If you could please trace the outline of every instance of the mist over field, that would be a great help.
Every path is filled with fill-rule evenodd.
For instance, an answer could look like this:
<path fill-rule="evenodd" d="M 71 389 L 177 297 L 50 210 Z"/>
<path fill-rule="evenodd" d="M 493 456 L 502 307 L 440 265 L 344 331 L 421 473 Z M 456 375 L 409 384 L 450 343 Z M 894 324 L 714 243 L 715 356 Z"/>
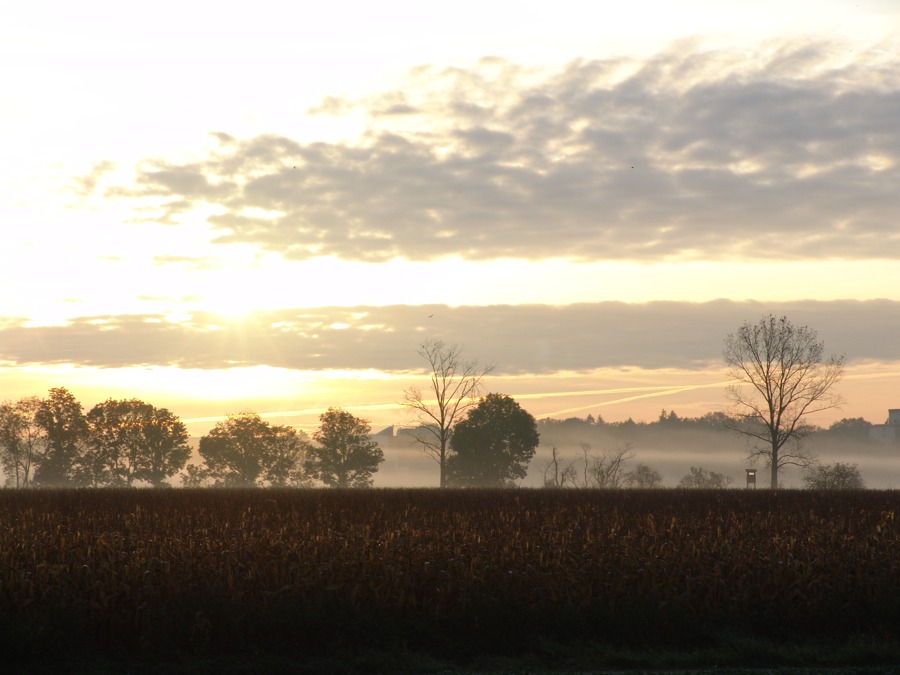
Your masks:
<path fill-rule="evenodd" d="M 229 415 L 254 411 L 273 424 L 312 432 L 324 410 L 340 406 L 378 429 L 410 423 L 397 399 L 428 379 L 417 349 L 431 339 L 465 346 L 466 356 L 494 366 L 486 390 L 514 397 L 537 420 L 599 413 L 610 420 L 652 420 L 661 406 L 692 418 L 727 410 L 723 339 L 740 324 L 770 313 L 813 328 L 847 367 L 838 388 L 844 404 L 809 421 L 824 428 L 842 417 L 881 422 L 885 410 L 899 405 L 900 259 L 900 179 L 898 7 L 884 0 L 757 2 L 753 7 L 705 0 L 588 5 L 570 0 L 526 9 L 462 0 L 436 22 L 430 6 L 391 0 L 375 8 L 321 5 L 311 21 L 304 7 L 262 1 L 251 11 L 169 3 L 135 21 L 97 0 L 48 12 L 24 3 L 0 10 L 0 43 L 11 104 L 0 106 L 0 140 L 7 159 L 0 168 L 0 287 L 14 290 L 0 296 L 0 368 L 7 402 L 66 387 L 87 407 L 109 399 L 137 398 L 183 419 L 190 436 L 199 438 Z M 629 446 L 629 465 L 647 464 L 673 487 L 693 465 L 742 481 L 749 449 L 739 436 L 609 427 L 569 434 L 547 426 L 521 485 L 540 486 L 551 445 L 570 462 L 588 442 L 596 455 Z M 898 480 L 885 447 L 810 437 L 807 448 L 823 460 L 855 463 L 871 487 L 890 487 Z M 392 440 L 375 485 L 434 485 L 437 471 L 426 455 Z M 786 466 L 784 485 L 799 485 L 800 473 Z"/>
<path fill-rule="evenodd" d="M 551 428 L 539 421 L 541 441 L 529 466 L 527 476 L 519 485 L 524 488 L 543 488 L 544 474 L 551 459 L 551 447 L 555 445 L 563 464 L 573 463 L 578 471 L 583 470 L 583 453 L 580 443 L 590 443 L 592 456 L 623 448 L 630 443 L 629 458 L 623 470 L 632 470 L 641 462 L 662 474 L 661 488 L 675 488 L 692 466 L 705 468 L 732 478 L 731 488 L 744 488 L 746 470 L 754 465 L 746 459 L 750 449 L 746 440 L 735 432 L 702 430 L 673 431 L 652 429 L 627 432 L 584 424 L 579 417 L 579 422 L 569 424 L 575 429 Z M 824 432 L 807 438 L 804 444 L 823 463 L 839 462 L 857 464 L 868 489 L 895 489 L 900 487 L 900 448 L 899 444 L 848 438 L 836 438 Z M 374 476 L 374 488 L 408 488 L 437 487 L 439 482 L 438 466 L 410 436 L 401 433 L 395 437 L 374 436 L 384 451 L 384 462 Z M 801 468 L 789 467 L 782 472 L 781 478 L 784 488 L 803 488 Z M 765 488 L 766 467 L 758 463 L 754 467 L 758 470 L 757 488 Z M 194 448 L 192 460 L 200 461 L 195 449 L 200 438 L 192 437 L 191 444 Z M 180 480 L 176 477 L 170 482 L 177 486 Z"/>
<path fill-rule="evenodd" d="M 630 458 L 622 468 L 626 471 L 632 470 L 641 462 L 662 474 L 661 488 L 675 488 L 693 465 L 733 478 L 730 488 L 744 488 L 746 484 L 745 469 L 755 467 L 757 471 L 757 487 L 764 490 L 768 485 L 767 470 L 761 462 L 748 462 L 749 446 L 747 439 L 734 431 L 705 429 L 675 424 L 588 424 L 582 417 L 563 420 L 540 420 L 537 425 L 542 438 L 520 487 L 539 488 L 544 487 L 544 474 L 551 459 L 551 447 L 556 446 L 562 465 L 573 463 L 580 477 L 584 467 L 582 443 L 590 444 L 592 457 L 628 447 Z M 806 438 L 803 445 L 824 465 L 837 462 L 857 464 L 868 489 L 894 489 L 900 486 L 900 444 L 843 436 L 823 430 Z M 438 483 L 438 465 L 407 435 L 401 433 L 391 438 L 377 437 L 385 451 L 385 461 L 375 478 L 375 487 L 436 487 Z M 780 473 L 780 481 L 785 488 L 803 488 L 803 471 L 796 467 L 788 467 Z"/>

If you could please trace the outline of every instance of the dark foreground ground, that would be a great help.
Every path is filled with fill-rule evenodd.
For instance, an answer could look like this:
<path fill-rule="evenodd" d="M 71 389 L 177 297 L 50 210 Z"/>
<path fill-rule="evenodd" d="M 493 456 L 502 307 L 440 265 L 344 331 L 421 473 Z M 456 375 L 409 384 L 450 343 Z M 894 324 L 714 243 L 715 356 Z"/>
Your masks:
<path fill-rule="evenodd" d="M 839 493 L 744 491 L 440 491 L 436 490 L 308 491 L 225 490 L 111 491 L 0 492 L 0 653 L 9 672 L 179 673 L 430 672 L 679 672 L 900 673 L 900 532 L 896 519 L 900 495 L 886 491 Z"/>

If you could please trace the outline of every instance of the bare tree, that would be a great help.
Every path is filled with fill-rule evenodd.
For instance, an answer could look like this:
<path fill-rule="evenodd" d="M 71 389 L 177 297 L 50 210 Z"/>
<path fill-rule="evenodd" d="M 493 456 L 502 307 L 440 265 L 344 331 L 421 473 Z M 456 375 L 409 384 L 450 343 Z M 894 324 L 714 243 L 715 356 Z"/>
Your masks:
<path fill-rule="evenodd" d="M 682 477 L 678 485 L 681 488 L 712 489 L 723 489 L 728 487 L 733 481 L 731 477 L 724 474 L 706 469 L 702 467 L 697 467 L 691 466 L 689 473 Z"/>
<path fill-rule="evenodd" d="M 622 487 L 624 477 L 623 466 L 625 462 L 633 458 L 630 443 L 626 443 L 624 447 L 606 451 L 602 455 L 593 457 L 590 467 L 590 473 L 593 485 L 599 488 L 610 489 L 616 489 Z"/>
<path fill-rule="evenodd" d="M 582 454 L 583 461 L 582 472 L 582 478 L 583 478 L 581 487 L 588 488 L 590 484 L 589 481 L 589 469 L 592 456 L 591 457 L 592 446 L 586 442 L 580 442 L 579 444 Z"/>
<path fill-rule="evenodd" d="M 824 358 L 824 343 L 818 340 L 816 331 L 804 326 L 795 326 L 786 317 L 776 318 L 770 314 L 753 324 L 746 322 L 726 338 L 723 355 L 734 382 L 727 390 L 727 395 L 736 406 L 739 414 L 747 423 L 735 428 L 754 442 L 750 458 L 764 460 L 771 469 L 771 489 L 778 489 L 778 471 L 786 465 L 808 466 L 813 460 L 802 448 L 802 440 L 813 428 L 803 423 L 806 417 L 840 406 L 841 398 L 830 391 L 843 373 L 844 356 Z"/>
<path fill-rule="evenodd" d="M 477 404 L 483 378 L 492 371 L 493 366 L 480 366 L 477 361 L 462 361 L 462 348 L 456 345 L 448 346 L 441 340 L 429 340 L 424 343 L 418 353 L 428 364 L 430 371 L 430 385 L 426 395 L 419 387 L 412 387 L 404 391 L 404 400 L 400 403 L 413 411 L 418 425 L 416 440 L 423 446 L 423 450 L 440 465 L 440 487 L 446 487 L 447 481 L 446 465 L 454 426 L 470 408 Z"/>
<path fill-rule="evenodd" d="M 575 486 L 577 478 L 577 472 L 573 461 L 563 464 L 564 460 L 560 459 L 557 447 L 554 444 L 551 448 L 551 458 L 545 467 L 543 475 L 544 483 L 544 487 L 553 488 L 559 488 L 569 486 L 567 485 Z"/>
<path fill-rule="evenodd" d="M 580 442 L 579 446 L 582 454 L 581 465 L 581 488 L 618 488 L 623 486 L 626 475 L 623 471 L 625 462 L 633 458 L 632 443 L 626 443 L 624 447 L 608 450 L 599 455 L 592 454 L 592 446 L 586 442 Z M 577 479 L 577 471 L 571 464 L 572 485 L 576 485 Z"/>

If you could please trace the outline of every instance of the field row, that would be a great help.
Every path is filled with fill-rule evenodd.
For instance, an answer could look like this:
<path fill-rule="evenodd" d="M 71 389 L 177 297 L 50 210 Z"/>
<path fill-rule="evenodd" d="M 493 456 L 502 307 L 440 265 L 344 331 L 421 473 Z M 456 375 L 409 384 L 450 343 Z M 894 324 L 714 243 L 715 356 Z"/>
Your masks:
<path fill-rule="evenodd" d="M 695 621 L 742 617 L 762 622 L 850 620 L 892 621 L 884 608 L 900 598 L 900 541 L 896 519 L 900 495 L 890 492 L 836 493 L 747 491 L 443 491 L 431 490 L 303 491 L 106 491 L 37 491 L 0 493 L 0 578 L 4 616 L 41 623 L 62 610 L 84 617 L 87 625 L 132 644 L 159 633 L 163 616 L 194 616 L 208 603 L 238 612 L 290 605 L 337 606 L 433 621 L 494 605 L 527 609 L 595 609 L 610 615 L 638 606 L 670 610 Z"/>

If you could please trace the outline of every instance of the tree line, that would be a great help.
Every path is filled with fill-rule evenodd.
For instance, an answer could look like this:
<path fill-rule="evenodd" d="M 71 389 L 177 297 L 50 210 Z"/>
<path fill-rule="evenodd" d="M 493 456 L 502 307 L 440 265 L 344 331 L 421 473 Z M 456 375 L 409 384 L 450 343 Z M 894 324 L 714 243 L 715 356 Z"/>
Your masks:
<path fill-rule="evenodd" d="M 331 408 L 320 416 L 320 426 L 311 439 L 291 426 L 272 425 L 252 411 L 228 416 L 198 441 L 202 464 L 189 463 L 191 452 L 187 428 L 174 413 L 137 399 L 107 400 L 86 411 L 67 388 L 52 388 L 46 398 L 30 397 L 0 404 L 0 460 L 8 487 L 131 487 L 141 483 L 159 488 L 180 473 L 185 486 L 207 485 L 240 487 L 263 486 L 303 486 L 366 487 L 384 456 L 377 443 L 369 438 L 370 425 L 345 411 Z"/>
<path fill-rule="evenodd" d="M 553 418 L 543 418 L 538 421 L 539 431 L 586 431 L 601 429 L 623 437 L 638 436 L 644 433 L 696 430 L 701 431 L 726 431 L 731 432 L 747 422 L 742 416 L 720 411 L 710 412 L 697 417 L 681 416 L 676 411 L 663 408 L 655 420 L 645 421 L 637 421 L 630 417 L 620 421 L 605 421 L 601 414 L 596 415 L 590 414 L 585 417 Z M 810 435 L 815 434 L 866 442 L 871 441 L 870 430 L 875 424 L 861 417 L 842 418 L 826 426 L 808 424 L 806 428 Z"/>
<path fill-rule="evenodd" d="M 142 481 L 157 487 L 183 468 L 190 455 L 187 430 L 179 418 L 165 408 L 158 408 L 139 400 L 108 400 L 95 406 L 85 414 L 82 406 L 66 388 L 52 388 L 46 398 L 30 397 L 0 404 L 0 460 L 9 486 L 21 488 L 33 487 L 130 486 Z"/>
<path fill-rule="evenodd" d="M 253 411 L 228 416 L 199 441 L 201 464 L 191 463 L 186 427 L 170 412 L 135 399 L 104 401 L 82 416 L 80 405 L 66 388 L 51 389 L 47 398 L 28 397 L 14 403 L 0 404 L 0 457 L 8 487 L 48 487 L 129 486 L 142 483 L 158 488 L 180 473 L 182 486 L 279 487 L 368 487 L 384 456 L 366 422 L 342 410 L 332 408 L 320 417 L 321 426 L 311 438 L 291 426 L 270 424 Z M 695 418 L 678 416 L 674 411 L 662 410 L 656 422 L 606 422 L 600 417 L 535 420 L 508 396 L 488 393 L 455 428 L 455 441 L 448 445 L 446 486 L 511 486 L 524 476 L 542 434 L 558 438 L 563 434 L 587 436 L 600 428 L 622 438 L 638 439 L 654 432 L 676 433 L 696 429 L 726 433 L 736 421 L 719 411 Z M 608 489 L 660 487 L 662 475 L 642 461 L 627 469 L 634 456 L 632 439 L 613 448 L 597 452 L 589 442 L 581 440 L 575 457 L 564 457 L 554 444 L 543 470 L 543 487 Z M 865 487 L 856 465 L 840 463 L 810 466 L 803 479 L 806 487 L 828 489 Z M 712 489 L 730 487 L 733 477 L 693 465 L 678 483 L 678 487 Z M 868 439 L 869 422 L 861 418 L 845 418 L 818 432 L 838 438 Z M 434 438 L 434 428 L 413 430 L 421 438 Z"/>
<path fill-rule="evenodd" d="M 368 422 L 334 407 L 320 416 L 320 426 L 311 438 L 289 426 L 272 425 L 253 412 L 229 415 L 198 442 L 203 464 L 188 464 L 190 450 L 186 428 L 172 413 L 135 399 L 104 401 L 84 414 L 81 404 L 64 388 L 56 388 L 43 400 L 33 397 L 0 405 L 0 461 L 11 486 L 129 486 L 141 481 L 157 487 L 181 472 L 185 486 L 298 486 L 367 487 L 385 456 L 371 436 Z M 767 314 L 756 323 L 747 322 L 725 338 L 723 356 L 733 381 L 726 394 L 735 405 L 735 414 L 713 413 L 698 422 L 721 425 L 746 437 L 751 442 L 750 460 L 762 460 L 771 471 L 771 488 L 777 488 L 779 471 L 789 464 L 806 468 L 811 485 L 854 482 L 853 465 L 820 467 L 801 441 L 816 429 L 806 422 L 809 416 L 840 405 L 840 398 L 831 392 L 843 371 L 843 357 L 824 357 L 824 346 L 813 330 Z M 429 387 L 406 389 L 401 403 L 416 417 L 415 440 L 439 466 L 440 486 L 510 486 L 523 477 L 540 441 L 536 420 L 511 397 L 497 393 L 483 394 L 483 380 L 494 368 L 463 359 L 461 347 L 430 339 L 418 350 L 428 367 Z M 632 471 L 623 470 L 631 447 L 595 454 L 583 443 L 581 463 L 561 460 L 555 449 L 543 476 L 548 487 L 654 487 L 662 478 L 650 467 L 640 464 Z M 698 466 L 681 480 L 682 487 L 726 487 L 730 479 Z M 657 423 L 676 426 L 689 422 L 663 410 Z M 846 431 L 859 429 L 860 420 L 843 420 L 838 424 Z M 603 424 L 602 419 L 589 417 L 586 424 Z"/>
<path fill-rule="evenodd" d="M 0 460 L 8 487 L 130 487 L 140 484 L 160 487 L 179 474 L 184 487 L 308 487 L 369 488 L 385 454 L 372 437 L 369 423 L 342 409 L 330 408 L 319 417 L 319 427 L 311 436 L 290 426 L 270 424 L 254 411 L 229 415 L 198 440 L 201 463 L 192 462 L 187 427 L 171 412 L 136 399 L 103 401 L 85 413 L 83 407 L 65 387 L 51 389 L 46 398 L 29 397 L 0 404 Z M 539 441 L 535 419 L 507 395 L 486 394 L 453 426 L 454 438 L 447 456 L 447 486 L 510 486 L 523 477 Z"/>

